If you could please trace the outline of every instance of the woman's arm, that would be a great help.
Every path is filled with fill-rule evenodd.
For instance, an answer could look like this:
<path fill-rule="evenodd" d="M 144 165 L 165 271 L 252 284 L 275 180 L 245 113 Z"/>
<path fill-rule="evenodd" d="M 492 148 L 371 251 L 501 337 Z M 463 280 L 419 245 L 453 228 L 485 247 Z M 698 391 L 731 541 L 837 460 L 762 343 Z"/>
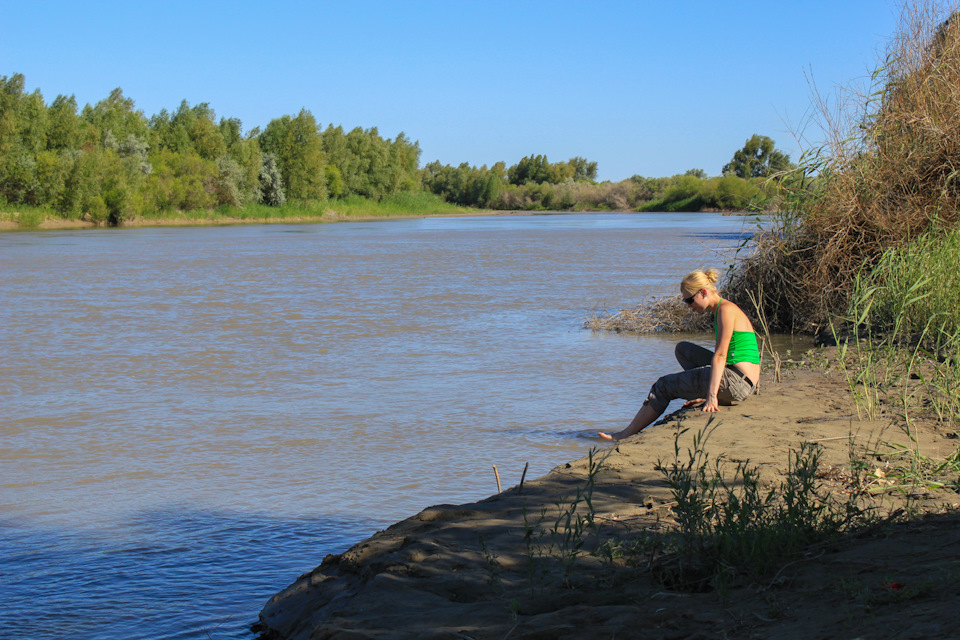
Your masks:
<path fill-rule="evenodd" d="M 703 407 L 703 412 L 715 412 L 719 410 L 718 393 L 726 363 L 727 356 L 735 322 L 735 311 L 732 303 L 724 304 L 719 302 L 720 308 L 716 318 L 718 327 L 716 344 L 711 365 L 711 374 L 708 395 Z"/>

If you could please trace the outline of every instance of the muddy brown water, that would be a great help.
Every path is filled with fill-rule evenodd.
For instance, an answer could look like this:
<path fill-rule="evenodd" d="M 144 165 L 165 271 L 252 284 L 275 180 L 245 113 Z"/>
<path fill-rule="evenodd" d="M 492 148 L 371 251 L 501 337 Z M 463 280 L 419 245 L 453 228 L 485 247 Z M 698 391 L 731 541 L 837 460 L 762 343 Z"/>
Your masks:
<path fill-rule="evenodd" d="M 0 324 L 4 333 L 0 383 L 0 546 L 6 619 L 15 635 L 34 638 L 245 638 L 264 600 L 333 552 L 429 505 L 477 500 L 496 491 L 495 464 L 505 488 L 516 484 L 526 463 L 532 478 L 590 450 L 596 430 L 618 429 L 632 416 L 653 379 L 676 368 L 672 353 L 676 336 L 597 335 L 580 327 L 594 308 L 621 309 L 655 295 L 672 294 L 686 271 L 703 265 L 724 266 L 742 237 L 756 230 L 755 218 L 706 214 L 572 214 L 399 220 L 359 223 L 5 233 L 0 236 Z"/>

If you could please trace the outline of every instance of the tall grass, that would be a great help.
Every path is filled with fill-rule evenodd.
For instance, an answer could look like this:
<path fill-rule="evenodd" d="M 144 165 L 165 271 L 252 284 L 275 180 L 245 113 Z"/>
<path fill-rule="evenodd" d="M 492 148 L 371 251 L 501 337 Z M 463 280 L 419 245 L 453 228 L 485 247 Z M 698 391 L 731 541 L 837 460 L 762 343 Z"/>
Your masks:
<path fill-rule="evenodd" d="M 593 500 L 593 494 L 597 478 L 603 462 L 596 459 L 597 449 L 592 448 L 588 455 L 587 477 L 582 487 L 577 487 L 575 496 L 571 498 L 561 498 L 555 503 L 553 512 L 543 505 L 537 518 L 529 517 L 525 506 L 523 510 L 524 528 L 524 541 L 527 551 L 527 578 L 531 587 L 539 586 L 541 590 L 549 576 L 554 562 L 559 566 L 564 584 L 571 587 L 571 576 L 578 559 L 587 552 L 586 543 L 590 540 L 595 548 L 598 535 L 598 527 Z"/>
<path fill-rule="evenodd" d="M 867 277 L 856 279 L 853 300 L 863 300 L 865 319 L 876 331 L 894 328 L 918 341 L 922 338 L 925 347 L 937 350 L 955 343 L 956 336 L 960 335 L 960 313 L 956 310 L 960 296 L 960 229 L 951 229 L 944 233 L 939 230 L 930 231 L 911 242 L 885 252 Z"/>
<path fill-rule="evenodd" d="M 30 229 L 38 226 L 43 222 L 45 218 L 54 216 L 49 209 L 43 207 L 24 205 L 16 205 L 16 206 L 0 203 L 0 222 L 10 222 L 15 223 L 20 229 Z"/>
<path fill-rule="evenodd" d="M 619 571 L 650 570 L 665 586 L 682 591 L 701 591 L 724 588 L 744 578 L 753 579 L 768 577 L 814 545 L 832 540 L 872 521 L 872 514 L 860 506 L 861 496 L 856 490 L 838 499 L 822 487 L 821 448 L 807 442 L 789 456 L 787 474 L 776 486 L 762 482 L 758 468 L 739 461 L 731 474 L 724 455 L 712 459 L 706 449 L 707 439 L 717 424 L 712 419 L 704 429 L 693 435 L 692 446 L 682 453 L 679 439 L 688 431 L 679 426 L 675 434 L 673 461 L 658 461 L 657 468 L 673 496 L 672 511 L 676 521 L 665 530 L 627 524 L 627 531 L 616 534 L 604 529 L 595 511 L 593 496 L 602 462 L 591 448 L 585 480 L 574 496 L 558 499 L 553 510 L 544 505 L 536 518 L 523 511 L 527 574 L 524 583 L 535 598 L 551 583 L 568 588 L 585 583 L 577 574 L 582 571 L 592 585 L 606 581 L 613 583 L 625 576 Z M 481 540 L 481 547 L 493 580 L 499 579 L 500 565 Z"/>
<path fill-rule="evenodd" d="M 725 469 L 723 455 L 711 462 L 704 446 L 712 428 L 710 424 L 694 436 L 692 447 L 683 456 L 678 441 L 684 430 L 677 430 L 674 462 L 666 464 L 661 461 L 658 466 L 673 495 L 678 528 L 674 546 L 669 554 L 655 563 L 654 569 L 667 586 L 684 590 L 722 588 L 740 577 L 756 578 L 770 575 L 814 544 L 830 540 L 869 521 L 869 515 L 858 506 L 858 496 L 852 494 L 840 502 L 822 488 L 819 477 L 822 451 L 814 444 L 804 443 L 799 450 L 792 452 L 786 477 L 777 486 L 763 489 L 758 469 L 747 462 L 738 462 L 731 478 Z"/>
<path fill-rule="evenodd" d="M 871 418 L 883 397 L 896 399 L 904 425 L 909 429 L 913 417 L 932 410 L 938 420 L 960 424 L 960 317 L 956 310 L 956 302 L 960 297 L 960 279 L 956 276 L 960 261 L 960 228 L 946 232 L 932 231 L 909 243 L 888 250 L 867 274 L 856 278 L 848 314 L 845 319 L 854 340 L 847 369 L 852 388 Z"/>
<path fill-rule="evenodd" d="M 879 492 L 893 487 L 910 495 L 948 486 L 957 487 L 956 474 L 960 469 L 960 448 L 943 460 L 935 460 L 922 453 L 920 422 L 932 420 L 955 430 L 960 423 L 960 320 L 955 309 L 960 290 L 960 282 L 956 273 L 960 260 L 960 229 L 945 231 L 935 229 L 910 242 L 887 250 L 871 269 L 855 279 L 848 313 L 842 320 L 843 334 L 838 333 L 838 355 L 859 415 L 874 419 L 887 418 L 909 438 L 909 445 L 880 442 L 871 456 L 885 461 L 889 468 L 875 472 Z"/>

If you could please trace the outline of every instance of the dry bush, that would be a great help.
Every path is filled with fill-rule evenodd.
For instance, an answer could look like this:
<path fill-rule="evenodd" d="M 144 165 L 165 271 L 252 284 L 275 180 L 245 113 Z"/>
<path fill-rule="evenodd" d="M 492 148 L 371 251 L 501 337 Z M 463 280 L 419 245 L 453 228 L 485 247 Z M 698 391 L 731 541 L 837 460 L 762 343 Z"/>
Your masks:
<path fill-rule="evenodd" d="M 605 191 L 602 204 L 608 208 L 621 211 L 631 209 L 630 197 L 631 186 L 628 180 L 616 183 L 610 184 Z"/>
<path fill-rule="evenodd" d="M 589 210 L 597 209 L 601 200 L 600 192 L 603 186 L 588 182 L 569 179 L 555 186 L 557 200 L 565 206 L 571 207 L 576 206 Z"/>
<path fill-rule="evenodd" d="M 711 314 L 692 313 L 688 306 L 684 304 L 679 296 L 654 298 L 651 302 L 630 309 L 626 309 L 613 314 L 601 313 L 587 319 L 584 326 L 588 329 L 621 332 L 651 333 L 662 332 L 702 332 L 708 330 L 712 321 Z"/>
<path fill-rule="evenodd" d="M 525 192 L 519 189 L 514 188 L 505 190 L 502 193 L 497 207 L 501 209 L 512 210 L 524 210 L 529 204 L 529 200 L 526 196 Z"/>
<path fill-rule="evenodd" d="M 844 314 L 855 277 L 872 266 L 885 250 L 899 245 L 933 228 L 957 224 L 960 195 L 960 18 L 955 6 L 931 1 L 904 4 L 897 35 L 891 40 L 885 64 L 873 75 L 873 87 L 864 101 L 858 94 L 842 104 L 839 114 L 831 111 L 826 100 L 818 96 L 826 140 L 824 146 L 804 153 L 798 173 L 788 179 L 795 186 L 777 226 L 756 238 L 756 252 L 741 262 L 732 280 L 732 290 L 763 290 L 763 313 L 775 328 L 812 330 L 823 326 L 836 314 Z M 859 102 L 863 106 L 859 111 L 847 109 Z"/>

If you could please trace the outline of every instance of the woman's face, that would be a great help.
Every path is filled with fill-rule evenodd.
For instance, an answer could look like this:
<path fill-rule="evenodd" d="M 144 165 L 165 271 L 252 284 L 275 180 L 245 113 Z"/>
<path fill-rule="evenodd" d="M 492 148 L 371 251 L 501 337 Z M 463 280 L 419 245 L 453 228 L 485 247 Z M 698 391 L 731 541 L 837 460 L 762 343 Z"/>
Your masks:
<path fill-rule="evenodd" d="M 694 312 L 701 312 L 706 308 L 704 288 L 699 290 L 693 294 L 686 292 L 681 286 L 681 297 L 683 298 L 683 302 Z"/>

